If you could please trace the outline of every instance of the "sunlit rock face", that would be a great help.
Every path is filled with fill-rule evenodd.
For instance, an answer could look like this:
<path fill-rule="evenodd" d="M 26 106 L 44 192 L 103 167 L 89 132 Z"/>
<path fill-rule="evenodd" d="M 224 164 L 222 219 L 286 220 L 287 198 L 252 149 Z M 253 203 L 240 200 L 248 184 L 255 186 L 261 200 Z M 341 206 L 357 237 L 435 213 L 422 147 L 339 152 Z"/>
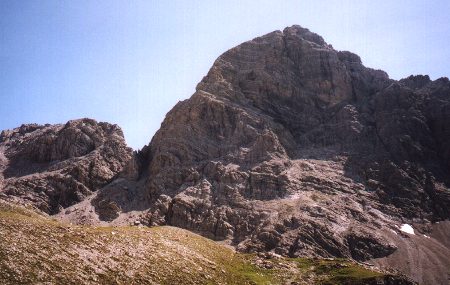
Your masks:
<path fill-rule="evenodd" d="M 169 224 L 189 229 L 218 240 L 228 240 L 239 249 L 245 251 L 270 251 L 291 256 L 349 257 L 359 260 L 385 257 L 397 250 L 396 240 L 387 237 L 403 220 L 417 222 L 425 228 L 432 222 L 450 218 L 449 164 L 450 142 L 450 82 L 444 78 L 432 82 L 427 76 L 413 76 L 400 81 L 391 80 L 385 72 L 364 67 L 359 57 L 349 52 L 336 51 L 319 36 L 299 26 L 293 26 L 246 42 L 226 52 L 218 58 L 191 98 L 177 104 L 169 113 L 151 142 L 141 153 L 144 161 L 142 170 L 147 180 L 142 190 L 151 204 L 148 216 L 148 224 Z"/>
<path fill-rule="evenodd" d="M 319 36 L 299 26 L 293 26 L 246 42 L 222 54 L 199 84 L 191 98 L 178 103 L 168 114 L 150 143 L 135 155 L 126 147 L 120 131 L 113 125 L 82 120 L 58 126 L 26 126 L 24 131 L 16 130 L 3 133 L 0 139 L 3 185 L 2 196 L 25 198 L 51 214 L 80 200 L 82 202 L 59 214 L 71 221 L 92 224 L 103 222 L 114 224 L 136 222 L 148 225 L 170 225 L 185 228 L 213 239 L 226 242 L 245 252 L 268 251 L 286 256 L 339 257 L 371 261 L 383 266 L 392 266 L 425 284 L 439 284 L 446 281 L 450 253 L 448 232 L 450 213 L 450 83 L 446 77 L 432 82 L 428 76 L 412 76 L 399 81 L 391 80 L 385 72 L 366 68 L 357 55 L 344 51 L 336 51 Z M 414 235 L 400 229 L 406 224 L 413 228 Z M 403 256 L 427 256 L 414 262 Z M 84 197 L 97 190 L 89 199 Z"/>
<path fill-rule="evenodd" d="M 28 204 L 50 214 L 58 213 L 62 209 L 81 201 L 86 197 L 113 180 L 120 173 L 130 160 L 132 156 L 131 149 L 126 146 L 121 129 L 116 125 L 105 123 L 100 123 L 90 119 L 68 121 L 65 125 L 46 125 L 28 124 L 12 130 L 2 131 L 0 138 L 0 167 L 1 173 L 0 180 L 2 188 L 0 193 L 4 198 L 15 200 L 22 204 Z"/>

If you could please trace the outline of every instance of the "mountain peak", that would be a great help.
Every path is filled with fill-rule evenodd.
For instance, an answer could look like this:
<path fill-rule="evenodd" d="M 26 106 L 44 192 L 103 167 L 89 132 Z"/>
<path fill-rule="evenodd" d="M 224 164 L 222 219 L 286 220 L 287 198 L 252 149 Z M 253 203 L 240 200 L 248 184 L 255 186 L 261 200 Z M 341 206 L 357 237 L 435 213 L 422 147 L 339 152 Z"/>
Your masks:
<path fill-rule="evenodd" d="M 283 31 L 283 35 L 290 37 L 294 36 L 302 39 L 308 41 L 315 43 L 319 45 L 326 45 L 326 43 L 323 38 L 319 35 L 312 32 L 308 29 L 302 27 L 298 25 L 294 25 L 290 27 L 286 27 Z"/>
<path fill-rule="evenodd" d="M 336 51 L 319 36 L 300 26 L 292 26 L 245 42 L 223 53 L 198 85 L 192 97 L 177 104 L 168 114 L 148 146 L 134 156 L 126 147 L 116 128 L 94 124 L 88 128 L 78 123 L 52 127 L 53 131 L 32 133 L 32 136 L 18 136 L 17 146 L 0 141 L 0 159 L 5 193 L 10 197 L 19 196 L 37 204 L 44 200 L 61 219 L 79 223 L 120 225 L 125 223 L 176 226 L 199 233 L 206 237 L 225 242 L 244 252 L 267 252 L 290 257 L 348 258 L 358 261 L 369 261 L 379 266 L 393 266 L 421 282 L 431 284 L 444 282 L 450 263 L 449 236 L 441 234 L 450 228 L 450 107 L 450 86 L 446 80 L 430 81 L 428 76 L 415 76 L 399 81 L 391 80 L 385 72 L 364 67 L 359 56 L 350 52 Z M 20 163 L 15 163 L 16 174 L 8 172 L 12 160 L 28 162 L 41 153 L 48 154 L 24 175 L 20 173 Z M 417 268 L 434 270 L 415 270 L 404 257 L 406 253 L 410 256 L 426 256 L 431 258 L 417 261 Z M 57 175 L 58 181 L 71 181 L 64 188 L 53 184 L 50 192 L 44 187 Z M 401 230 L 406 223 L 413 230 L 408 233 Z M 52 156 L 55 150 L 65 150 L 61 156 Z M 38 175 L 41 180 L 30 179 L 29 174 Z"/>

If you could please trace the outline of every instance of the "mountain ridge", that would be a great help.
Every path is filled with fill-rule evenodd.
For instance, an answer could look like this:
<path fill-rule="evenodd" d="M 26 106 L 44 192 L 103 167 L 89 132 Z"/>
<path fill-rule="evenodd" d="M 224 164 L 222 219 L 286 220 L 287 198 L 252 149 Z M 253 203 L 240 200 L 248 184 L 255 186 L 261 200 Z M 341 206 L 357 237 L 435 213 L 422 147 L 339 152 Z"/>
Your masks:
<path fill-rule="evenodd" d="M 135 154 L 125 147 L 122 135 L 112 138 L 112 151 L 104 153 L 98 160 L 113 158 L 119 162 L 116 170 L 99 184 L 80 198 L 53 211 L 60 219 L 85 224 L 120 224 L 171 225 L 194 231 L 206 237 L 225 242 L 244 252 L 270 252 L 291 257 L 342 257 L 373 262 L 380 266 L 396 266 L 417 281 L 426 284 L 445 284 L 449 265 L 448 236 L 431 234 L 445 231 L 450 215 L 450 163 L 450 82 L 446 77 L 432 81 L 426 76 L 412 76 L 398 81 L 390 79 L 385 72 L 364 67 L 359 56 L 349 52 L 336 51 L 319 36 L 299 26 L 293 26 L 248 41 L 222 54 L 198 85 L 192 97 L 179 103 L 170 111 L 149 144 Z M 400 252 L 423 253 L 438 262 L 433 271 L 426 272 L 421 269 L 434 266 L 424 260 L 407 265 L 401 258 L 388 259 Z M 403 233 L 400 229 L 401 224 L 412 224 L 417 235 Z M 82 144 L 68 155 L 86 155 Z M 7 187 L 18 180 L 12 176 L 5 180 Z M 5 138 L 12 136 L 1 134 L 0 146 L 5 148 Z M 14 159 L 11 149 L 10 145 L 5 157 Z M 17 197 L 14 191 L 8 189 L 9 196 Z"/>

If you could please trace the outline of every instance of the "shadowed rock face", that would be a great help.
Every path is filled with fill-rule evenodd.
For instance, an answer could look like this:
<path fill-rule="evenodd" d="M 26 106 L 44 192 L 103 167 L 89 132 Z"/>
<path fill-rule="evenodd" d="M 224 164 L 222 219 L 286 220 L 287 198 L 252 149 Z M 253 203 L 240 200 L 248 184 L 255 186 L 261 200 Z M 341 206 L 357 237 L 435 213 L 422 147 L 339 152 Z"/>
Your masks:
<path fill-rule="evenodd" d="M 3 159 L 1 163 L 1 183 L 4 190 L 0 193 L 10 199 L 18 199 L 20 203 L 28 203 L 47 213 L 54 214 L 64 208 L 81 201 L 90 194 L 108 183 L 120 173 L 132 156 L 131 149 L 126 146 L 121 129 L 116 125 L 105 123 L 99 123 L 90 119 L 68 121 L 65 125 L 42 125 L 30 124 L 11 130 L 2 132 L 0 138 L 0 148 Z"/>
<path fill-rule="evenodd" d="M 319 36 L 296 25 L 252 40 L 230 50 L 218 58 L 206 77 L 198 84 L 196 93 L 189 99 L 179 103 L 171 110 L 149 146 L 144 149 L 143 156 L 147 158 L 147 192 L 150 200 L 158 201 L 160 195 L 167 195 L 173 199 L 166 221 L 173 224 L 199 230 L 219 239 L 232 236 L 237 244 L 268 222 L 264 206 L 256 209 L 253 204 L 295 197 L 300 200 L 315 191 L 331 199 L 325 209 L 352 207 L 350 202 L 343 205 L 332 196 L 345 196 L 355 204 L 349 217 L 353 221 L 360 211 L 362 220 L 366 224 L 368 209 L 377 209 L 393 217 L 413 219 L 443 220 L 450 217 L 448 181 L 449 175 L 449 160 L 450 84 L 446 78 L 431 82 L 427 76 L 410 77 L 399 82 L 389 79 L 386 73 L 364 67 L 356 54 L 336 51 Z M 250 217 L 243 218 L 241 211 L 259 221 L 247 224 Z M 291 215 L 303 212 L 296 208 Z M 283 205 L 283 201 L 277 201 L 278 206 Z M 272 243 L 276 247 L 280 239 Z"/>
<path fill-rule="evenodd" d="M 413 76 L 399 81 L 391 80 L 385 72 L 364 67 L 356 54 L 335 50 L 319 36 L 299 26 L 294 26 L 246 42 L 226 52 L 217 59 L 190 99 L 178 103 L 168 114 L 149 145 L 133 157 L 117 127 L 88 120 L 73 121 L 63 126 L 46 126 L 28 125 L 3 133 L 0 139 L 0 157 L 3 179 L 3 193 L 30 201 L 44 211 L 55 213 L 100 188 L 93 196 L 59 215 L 73 221 L 93 224 L 104 221 L 114 224 L 129 222 L 138 217 L 140 223 L 151 225 L 170 225 L 192 230 L 212 239 L 227 241 L 241 251 L 271 251 L 285 256 L 344 257 L 360 260 L 376 259 L 379 264 L 387 264 L 403 270 L 425 284 L 444 282 L 450 266 L 449 236 L 433 233 L 436 223 L 450 218 L 450 83 L 446 77 L 432 82 L 428 76 Z M 413 243 L 421 244 L 420 254 L 434 261 L 432 271 L 417 271 L 430 266 L 425 261 L 411 267 L 407 259 L 398 259 L 399 253 L 419 254 Z M 398 230 L 402 223 L 411 223 L 421 236 L 409 236 Z M 121 178 L 105 185 L 121 172 Z M 422 234 L 431 235 L 431 243 Z"/>
<path fill-rule="evenodd" d="M 450 218 L 449 162 L 450 144 L 450 82 L 445 78 L 432 81 L 426 76 L 413 76 L 400 81 L 391 80 L 385 72 L 364 67 L 359 57 L 349 52 L 337 52 L 319 36 L 297 25 L 246 42 L 226 52 L 218 58 L 191 98 L 178 103 L 169 113 L 151 142 L 140 154 L 144 161 L 143 176 L 147 178 L 143 190 L 151 204 L 147 218 L 149 224 L 168 224 L 189 229 L 218 240 L 228 240 L 242 251 L 271 251 L 290 256 L 350 257 L 360 261 L 387 256 L 397 249 L 396 243 L 384 239 L 386 231 L 399 231 L 395 226 L 406 222 L 422 225 Z"/>

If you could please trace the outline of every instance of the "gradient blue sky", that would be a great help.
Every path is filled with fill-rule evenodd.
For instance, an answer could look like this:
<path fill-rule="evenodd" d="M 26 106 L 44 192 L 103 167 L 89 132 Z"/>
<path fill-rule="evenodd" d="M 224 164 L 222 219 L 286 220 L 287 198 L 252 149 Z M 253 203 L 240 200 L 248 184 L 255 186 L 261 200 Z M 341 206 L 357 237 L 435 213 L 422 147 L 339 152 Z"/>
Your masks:
<path fill-rule="evenodd" d="M 178 101 L 190 97 L 198 83 L 218 56 L 231 47 L 260 35 L 298 23 L 321 35 L 338 50 L 349 50 L 360 55 L 365 66 L 386 70 L 392 78 L 399 79 L 412 74 L 429 74 L 432 79 L 450 75 L 450 0 L 424 1 L 246 1 L 65 1 L 34 1 L 0 0 L 0 130 L 14 128 L 23 123 L 62 123 L 75 118 L 87 117 L 119 124 L 124 131 L 127 142 L 136 149 L 148 143 L 166 114 Z"/>

